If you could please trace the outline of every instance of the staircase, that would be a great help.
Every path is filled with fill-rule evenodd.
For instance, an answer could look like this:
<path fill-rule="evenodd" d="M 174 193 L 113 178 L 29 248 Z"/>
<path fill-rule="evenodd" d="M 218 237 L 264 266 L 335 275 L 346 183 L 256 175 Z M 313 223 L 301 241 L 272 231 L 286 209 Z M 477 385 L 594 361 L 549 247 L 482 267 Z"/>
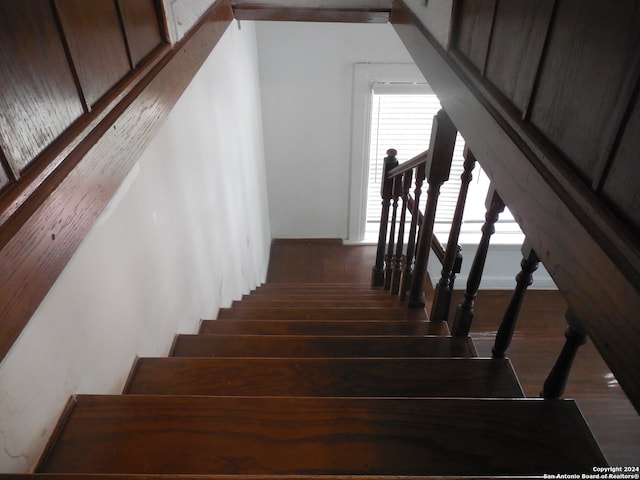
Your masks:
<path fill-rule="evenodd" d="M 385 291 L 361 284 L 305 284 L 267 283 L 220 313 L 217 320 L 202 321 L 199 335 L 177 335 L 169 358 L 141 358 L 136 361 L 122 395 L 78 395 L 72 398 L 36 470 L 50 478 L 79 478 L 70 474 L 122 474 L 118 478 L 185 478 L 193 475 L 263 478 L 331 476 L 337 478 L 386 476 L 433 477 L 540 475 L 547 473 L 589 473 L 606 462 L 573 400 L 526 399 L 508 359 L 478 358 L 470 337 L 450 337 L 446 322 L 429 322 L 423 309 L 406 309 Z"/>

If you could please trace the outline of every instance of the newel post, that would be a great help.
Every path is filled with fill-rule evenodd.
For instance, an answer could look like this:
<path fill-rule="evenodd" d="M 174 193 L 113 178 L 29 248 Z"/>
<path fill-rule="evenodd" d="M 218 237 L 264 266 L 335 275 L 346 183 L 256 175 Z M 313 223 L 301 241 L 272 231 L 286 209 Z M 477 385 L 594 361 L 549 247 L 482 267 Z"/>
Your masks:
<path fill-rule="evenodd" d="M 372 270 L 372 275 L 371 286 L 384 286 L 385 269 L 384 267 L 385 251 L 389 214 L 390 203 L 393 195 L 393 180 L 388 178 L 388 172 L 392 169 L 398 166 L 397 153 L 396 149 L 389 149 L 384 160 L 381 185 L 382 209 L 375 265 Z"/>
<path fill-rule="evenodd" d="M 433 233 L 438 198 L 442 184 L 449 179 L 450 172 L 457 131 L 445 110 L 440 110 L 434 119 L 426 165 L 428 187 L 427 202 L 422 223 L 419 234 L 412 282 L 408 297 L 408 307 L 413 308 L 421 308 L 425 307 L 424 286 L 424 281 Z"/>

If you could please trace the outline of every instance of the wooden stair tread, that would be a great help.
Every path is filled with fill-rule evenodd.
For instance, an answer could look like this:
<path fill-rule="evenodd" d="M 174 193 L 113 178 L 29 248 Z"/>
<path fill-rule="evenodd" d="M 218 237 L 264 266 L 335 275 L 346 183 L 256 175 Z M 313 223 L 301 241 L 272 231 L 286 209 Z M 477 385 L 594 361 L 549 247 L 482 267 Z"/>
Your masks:
<path fill-rule="evenodd" d="M 300 307 L 307 308 L 342 308 L 346 307 L 357 308 L 400 308 L 404 311 L 406 306 L 399 305 L 397 299 L 373 300 L 363 300 L 350 298 L 346 298 L 341 300 L 317 300 L 310 298 L 304 301 L 296 300 L 285 300 L 275 299 L 234 301 L 230 308 L 279 308 L 283 307 L 290 308 L 296 308 Z"/>
<path fill-rule="evenodd" d="M 340 319 L 351 320 L 391 320 L 414 319 L 426 319 L 426 314 L 423 309 L 414 309 L 410 310 L 405 307 L 389 308 L 322 308 L 286 307 L 272 308 L 248 307 L 246 308 L 220 308 L 218 315 L 218 319 L 235 318 L 258 319 L 276 319 L 280 320 L 293 319 L 322 320 L 336 320 Z"/>
<path fill-rule="evenodd" d="M 233 319 L 220 319 L 218 320 L 203 320 L 200 326 L 199 333 L 206 334 L 221 334 L 300 335 L 448 335 L 448 324 L 444 322 L 404 321 L 373 321 L 369 320 L 353 321 L 344 320 L 336 321 L 282 320 L 255 320 Z"/>
<path fill-rule="evenodd" d="M 323 289 L 305 288 L 299 288 L 289 287 L 291 288 L 267 289 L 256 289 L 246 296 L 259 296 L 261 297 L 275 295 L 301 295 L 333 297 L 355 296 L 360 297 L 383 298 L 393 298 L 398 296 L 391 295 L 389 290 L 355 289 L 327 288 Z"/>
<path fill-rule="evenodd" d="M 243 295 L 242 299 L 257 298 L 284 297 L 296 297 L 300 299 L 310 297 L 314 298 L 337 299 L 348 297 L 371 299 L 398 299 L 397 296 L 390 295 L 390 291 L 378 290 L 339 291 L 335 290 L 322 290 L 318 291 L 294 289 L 288 289 L 284 290 L 268 290 L 264 291 L 256 290 L 247 295 Z"/>
<path fill-rule="evenodd" d="M 291 288 L 328 289 L 345 289 L 378 290 L 383 290 L 383 286 L 373 286 L 369 283 L 356 283 L 334 282 L 269 282 L 256 287 L 256 289 L 272 289 Z"/>
<path fill-rule="evenodd" d="M 315 302 L 323 302 L 358 301 L 377 305 L 391 303 L 398 304 L 400 299 L 396 296 L 390 296 L 388 293 L 384 294 L 351 294 L 347 295 L 331 294 L 323 294 L 319 293 L 315 294 L 287 293 L 272 293 L 268 294 L 252 294 L 244 297 L 236 302 L 241 303 L 264 302 L 277 302 L 281 301 L 300 302 L 314 301 Z"/>
<path fill-rule="evenodd" d="M 176 335 L 171 356 L 192 357 L 210 356 L 215 357 L 471 357 L 476 356 L 472 340 L 467 337 L 458 338 L 443 336 L 335 336 L 273 335 L 268 336 L 256 335 L 183 335 Z"/>
<path fill-rule="evenodd" d="M 288 288 L 290 289 L 266 290 L 256 290 L 243 297 L 257 297 L 261 298 L 275 296 L 283 296 L 287 295 L 315 297 L 360 298 L 393 298 L 398 299 L 399 296 L 391 295 L 389 291 L 381 290 L 346 290 L 326 289 L 322 290 L 304 289 L 298 289 Z"/>
<path fill-rule="evenodd" d="M 607 464 L 574 402 L 567 400 L 376 399 L 356 398 L 278 398 L 155 396 L 76 396 L 58 431 L 57 442 L 46 451 L 37 472 L 279 474 L 360 474 L 399 475 L 500 475 L 591 472 L 593 466 Z"/>
<path fill-rule="evenodd" d="M 390 292 L 380 287 L 373 288 L 369 285 L 353 284 L 265 284 L 255 289 L 253 292 L 290 291 L 327 292 L 327 291 L 342 292 Z"/>
<path fill-rule="evenodd" d="M 274 287 L 268 288 L 260 287 L 250 292 L 250 295 L 258 295 L 262 296 L 286 294 L 309 295 L 354 296 L 371 296 L 390 297 L 390 291 L 382 289 L 362 288 L 348 288 L 340 287 L 322 288 L 303 286 L 297 287 L 293 286 L 287 287 Z"/>
<path fill-rule="evenodd" d="M 142 358 L 137 360 L 125 393 L 134 394 L 179 395 L 272 396 L 324 396 L 345 397 L 349 396 L 382 397 L 465 397 L 516 398 L 524 395 L 508 359 L 378 358 L 317 359 L 305 358 L 232 358 Z"/>

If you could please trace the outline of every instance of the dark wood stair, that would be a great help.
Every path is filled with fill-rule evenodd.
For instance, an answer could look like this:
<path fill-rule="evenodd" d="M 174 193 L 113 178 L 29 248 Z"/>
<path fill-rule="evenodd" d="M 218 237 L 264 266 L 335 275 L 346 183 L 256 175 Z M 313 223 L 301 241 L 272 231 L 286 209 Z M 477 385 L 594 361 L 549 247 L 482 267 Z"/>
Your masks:
<path fill-rule="evenodd" d="M 80 396 L 74 397 L 55 448 L 45 454 L 39 470 L 53 472 L 150 473 L 287 474 L 338 474 L 419 475 L 428 472 L 434 475 L 533 474 L 542 470 L 563 473 L 591 470 L 592 466 L 604 462 L 573 401 L 440 399 L 207 397 L 203 396 Z"/>
<path fill-rule="evenodd" d="M 268 308 L 291 307 L 314 308 L 342 308 L 346 307 L 355 308 L 377 308 L 394 307 L 398 306 L 398 300 L 394 298 L 373 297 L 360 300 L 356 298 L 345 296 L 331 296 L 302 300 L 300 296 L 287 296 L 272 298 L 247 299 L 233 302 L 232 307 L 241 308 Z"/>
<path fill-rule="evenodd" d="M 177 335 L 170 356 L 187 357 L 324 357 L 472 357 L 476 355 L 471 338 L 456 338 L 447 336 L 350 336 L 260 335 Z"/>
<path fill-rule="evenodd" d="M 406 321 L 374 321 L 370 320 L 354 321 L 343 320 L 339 321 L 277 320 L 253 320 L 233 319 L 203 320 L 198 333 L 203 334 L 233 334 L 240 335 L 244 334 L 267 335 L 346 335 L 351 336 L 374 335 L 445 335 L 449 333 L 445 322 Z"/>
<path fill-rule="evenodd" d="M 169 358 L 141 358 L 136 361 L 122 395 L 81 395 L 73 397 L 37 468 L 37 472 L 67 474 L 118 474 L 118 478 L 172 479 L 171 475 L 202 475 L 206 478 L 333 478 L 413 478 L 502 476 L 586 472 L 606 462 L 574 401 L 525 399 L 509 360 L 478 358 L 470 337 L 450 337 L 446 322 L 429 322 L 423 309 L 409 310 L 388 300 L 388 292 L 344 284 L 265 284 L 240 303 L 220 310 L 219 319 L 202 321 L 199 335 L 177 335 Z"/>
<path fill-rule="evenodd" d="M 409 312 L 405 307 L 388 307 L 384 308 L 370 307 L 363 308 L 343 307 L 320 307 L 308 308 L 303 306 L 285 307 L 258 307 L 224 308 L 219 310 L 218 318 L 223 319 L 275 319 L 279 320 L 294 319 L 319 320 L 401 320 L 412 319 L 416 312 Z M 419 314 L 422 319 L 427 319 L 424 315 Z"/>
<path fill-rule="evenodd" d="M 212 358 L 141 358 L 136 362 L 125 392 L 129 394 L 176 395 L 245 396 L 400 397 L 462 397 L 515 398 L 524 396 L 508 359 L 451 358 Z"/>

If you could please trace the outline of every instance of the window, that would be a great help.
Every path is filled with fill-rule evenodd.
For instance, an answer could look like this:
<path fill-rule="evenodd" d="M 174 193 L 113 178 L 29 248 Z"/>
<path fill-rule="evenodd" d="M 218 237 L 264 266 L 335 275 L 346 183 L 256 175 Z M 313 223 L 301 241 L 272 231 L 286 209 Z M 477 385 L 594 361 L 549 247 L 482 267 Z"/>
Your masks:
<path fill-rule="evenodd" d="M 401 163 L 410 159 L 427 149 L 429 145 L 433 118 L 441 107 L 438 99 L 426 83 L 408 83 L 376 82 L 372 84 L 371 97 L 367 196 L 366 207 L 365 239 L 375 241 L 379 227 L 381 210 L 380 187 L 384 159 L 387 149 L 394 148 L 398 151 L 398 159 Z M 434 230 L 442 242 L 446 241 L 456 204 L 461 182 L 460 176 L 463 170 L 463 157 L 464 141 L 459 134 L 455 146 L 450 179 L 443 186 L 440 194 Z M 461 241 L 468 243 L 477 243 L 484 220 L 485 210 L 484 204 L 490 182 L 486 174 L 476 164 L 465 209 Z M 521 244 L 523 237 L 509 210 L 501 214 L 496 230 L 500 235 L 502 243 Z M 424 211 L 427 186 L 425 181 L 420 209 Z"/>

